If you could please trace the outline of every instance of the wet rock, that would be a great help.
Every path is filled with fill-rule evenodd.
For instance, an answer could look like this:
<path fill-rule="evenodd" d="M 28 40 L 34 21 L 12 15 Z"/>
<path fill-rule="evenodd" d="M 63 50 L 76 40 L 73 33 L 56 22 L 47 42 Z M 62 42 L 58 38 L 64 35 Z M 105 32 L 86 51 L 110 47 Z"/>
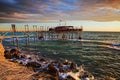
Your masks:
<path fill-rule="evenodd" d="M 59 67 L 58 66 L 59 62 L 57 61 L 52 61 L 51 63 L 55 66 Z"/>
<path fill-rule="evenodd" d="M 10 52 L 11 54 L 18 53 L 20 51 L 16 49 L 11 49 Z"/>
<path fill-rule="evenodd" d="M 56 68 L 55 68 L 53 64 L 49 64 L 48 66 L 48 70 L 49 74 L 53 75 L 56 79 L 57 80 L 59 79 L 59 73 Z"/>
<path fill-rule="evenodd" d="M 69 77 L 68 75 L 66 80 L 75 80 L 72 76 L 69 75 Z"/>
<path fill-rule="evenodd" d="M 72 63 L 68 62 L 64 62 L 63 64 L 66 65 L 70 65 Z"/>
<path fill-rule="evenodd" d="M 61 68 L 59 67 L 63 67 L 63 63 L 58 63 L 58 67 Z"/>
<path fill-rule="evenodd" d="M 45 61 L 47 61 L 43 58 L 40 59 L 41 62 Z"/>
<path fill-rule="evenodd" d="M 43 72 L 49 75 L 50 76 L 46 76 L 45 74 L 45 77 L 40 76 L 40 74 L 38 74 L 34 75 L 34 79 L 33 80 L 94 80 L 94 76 L 88 72 L 84 71 L 84 67 L 82 65 L 79 70 L 79 71 L 76 72 L 75 70 L 77 70 L 77 64 L 76 64 L 72 62 L 67 60 L 59 61 L 51 60 L 47 60 L 47 59 L 42 57 L 40 58 L 39 59 L 37 55 L 31 55 L 19 53 L 19 50 L 15 49 L 11 49 L 10 51 L 6 50 L 5 53 L 5 57 L 11 60 L 12 58 L 14 63 L 14 61 L 17 61 L 18 63 L 22 63 L 22 64 L 27 66 L 30 69 L 36 72 Z M 42 79 L 40 78 L 42 77 Z"/>
<path fill-rule="evenodd" d="M 106 76 L 108 77 L 104 78 L 104 80 L 116 80 L 115 78 L 111 77 Z M 116 79 L 118 80 L 120 79 Z"/>
<path fill-rule="evenodd" d="M 109 77 L 109 80 L 117 80 L 115 78 L 111 77 Z"/>
<path fill-rule="evenodd" d="M 7 59 L 11 59 L 12 57 L 12 56 L 9 50 L 5 50 L 4 53 L 4 57 Z"/>
<path fill-rule="evenodd" d="M 25 65 L 28 67 L 37 68 L 41 67 L 41 64 L 37 62 L 29 62 Z"/>
<path fill-rule="evenodd" d="M 30 56 L 28 59 L 32 60 L 32 58 Z"/>
<path fill-rule="evenodd" d="M 76 70 L 77 69 L 77 65 L 76 64 L 72 62 L 70 66 L 71 71 L 72 70 Z"/>
<path fill-rule="evenodd" d="M 20 58 L 27 58 L 27 55 L 26 54 L 22 54 L 21 56 L 20 54 Z"/>
<path fill-rule="evenodd" d="M 84 69 L 84 65 L 81 65 L 79 69 L 79 76 L 80 78 L 83 74 L 84 75 L 85 70 Z"/>
<path fill-rule="evenodd" d="M 11 49 L 10 52 L 13 58 L 14 57 L 15 58 L 19 58 L 19 55 L 20 51 L 16 49 Z"/>
<path fill-rule="evenodd" d="M 59 72 L 63 73 L 68 72 L 63 68 L 59 68 Z"/>

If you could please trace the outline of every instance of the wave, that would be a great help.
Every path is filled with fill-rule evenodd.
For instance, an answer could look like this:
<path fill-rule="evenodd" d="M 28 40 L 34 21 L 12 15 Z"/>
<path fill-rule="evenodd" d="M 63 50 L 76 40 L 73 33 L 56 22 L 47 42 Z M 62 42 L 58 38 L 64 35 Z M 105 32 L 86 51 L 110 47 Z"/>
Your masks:
<path fill-rule="evenodd" d="M 111 49 L 120 50 L 120 44 L 119 43 L 111 42 L 113 41 L 109 42 L 111 41 L 105 41 L 93 40 L 89 40 L 81 39 L 83 40 L 74 39 L 69 40 L 72 41 L 79 41 L 84 42 L 95 43 L 93 44 L 98 43 L 99 46 L 99 44 L 103 47 L 110 48 Z"/>
<path fill-rule="evenodd" d="M 112 41 L 108 41 L 96 40 L 83 39 L 79 40 L 81 39 L 68 39 L 68 41 L 73 41 L 77 42 L 75 41 L 83 42 L 87 42 L 100 45 L 103 47 L 109 48 L 112 49 L 120 50 L 120 43 L 117 43 Z M 13 41 L 13 38 L 8 38 L 4 39 L 4 41 L 9 42 Z M 17 37 L 18 41 L 24 41 L 28 38 L 22 38 L 24 37 L 20 38 L 18 38 Z M 29 40 L 32 41 L 35 39 L 36 39 L 38 38 L 30 37 Z M 47 35 L 44 40 L 49 40 L 49 37 Z M 16 40 L 16 37 L 15 39 L 14 37 L 14 42 Z M 56 38 L 53 40 L 58 40 Z"/>

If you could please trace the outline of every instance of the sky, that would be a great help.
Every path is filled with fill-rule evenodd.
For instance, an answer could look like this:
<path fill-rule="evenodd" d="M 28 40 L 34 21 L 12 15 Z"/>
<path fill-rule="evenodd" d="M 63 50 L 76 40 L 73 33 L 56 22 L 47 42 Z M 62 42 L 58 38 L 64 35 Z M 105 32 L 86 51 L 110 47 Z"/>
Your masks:
<path fill-rule="evenodd" d="M 30 27 L 34 26 L 32 25 L 43 26 L 54 26 L 58 25 L 60 20 L 62 20 L 62 24 L 64 25 L 65 21 L 67 25 L 71 25 L 79 27 L 82 25 L 84 30 L 87 31 L 116 31 L 120 32 L 120 0 L 0 0 L 0 31 L 5 30 L 7 30 L 12 26 L 10 25 L 14 23 L 18 29 L 23 27 L 25 24 L 29 24 Z"/>

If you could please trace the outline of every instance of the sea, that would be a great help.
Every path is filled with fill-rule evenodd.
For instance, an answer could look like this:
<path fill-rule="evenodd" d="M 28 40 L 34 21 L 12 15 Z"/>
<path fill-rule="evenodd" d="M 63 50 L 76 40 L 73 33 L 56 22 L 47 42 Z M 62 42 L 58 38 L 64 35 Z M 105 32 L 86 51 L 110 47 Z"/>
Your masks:
<path fill-rule="evenodd" d="M 35 37 L 30 37 L 29 44 L 27 40 L 28 40 L 27 36 L 22 38 L 18 38 L 18 44 L 15 44 L 13 45 L 13 40 L 16 40 L 12 38 L 7 38 L 2 41 L 3 45 L 8 47 L 12 46 L 18 47 L 16 48 L 26 49 L 27 47 L 28 53 L 32 53 L 32 51 L 36 54 L 41 55 L 54 59 L 65 59 L 70 60 L 76 63 L 78 66 L 83 65 L 84 65 L 86 71 L 88 71 L 95 76 L 96 79 L 105 79 L 109 77 L 112 77 L 116 79 L 116 80 L 120 80 L 120 32 L 99 32 L 87 31 L 83 31 L 81 35 L 82 39 L 78 40 L 80 39 L 61 40 L 54 40 L 56 39 L 50 40 L 44 40 L 46 39 L 40 40 Z M 12 34 L 13 33 L 8 33 L 4 36 L 11 36 Z M 16 35 L 22 35 L 22 32 L 17 32 Z M 75 34 L 74 36 L 76 36 Z"/>

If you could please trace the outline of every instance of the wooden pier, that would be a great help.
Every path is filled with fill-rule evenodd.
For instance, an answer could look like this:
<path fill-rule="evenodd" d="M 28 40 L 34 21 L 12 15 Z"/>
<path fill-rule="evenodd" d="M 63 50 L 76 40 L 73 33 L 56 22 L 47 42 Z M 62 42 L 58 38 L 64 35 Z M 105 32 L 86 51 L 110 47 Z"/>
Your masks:
<path fill-rule="evenodd" d="M 77 39 L 81 39 L 82 31 L 83 31 L 82 27 L 80 28 L 74 28 L 74 26 L 60 26 L 54 27 L 44 26 L 40 26 L 38 27 L 37 25 L 33 25 L 33 29 L 30 28 L 29 25 L 25 25 L 24 27 L 24 31 L 19 31 L 16 26 L 17 25 L 13 24 L 11 26 L 11 30 L 7 32 L 0 32 L 0 36 L 4 36 L 5 39 L 9 38 L 13 39 L 13 44 L 16 44 L 18 47 L 19 42 L 19 38 L 26 38 L 26 45 L 29 45 L 30 43 L 30 38 L 32 37 L 34 41 L 35 44 L 37 40 L 62 40 Z"/>

